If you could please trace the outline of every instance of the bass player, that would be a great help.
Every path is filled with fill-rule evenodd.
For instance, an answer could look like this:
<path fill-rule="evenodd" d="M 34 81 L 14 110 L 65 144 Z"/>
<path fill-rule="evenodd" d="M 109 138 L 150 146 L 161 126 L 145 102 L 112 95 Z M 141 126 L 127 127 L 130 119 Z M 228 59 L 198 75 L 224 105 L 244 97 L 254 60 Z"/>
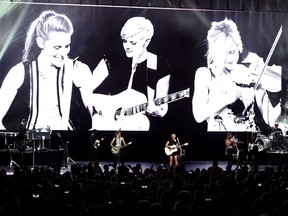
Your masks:
<path fill-rule="evenodd" d="M 180 139 L 176 138 L 176 134 L 172 133 L 174 134 L 171 134 L 171 138 L 166 142 L 165 147 L 170 149 L 171 150 L 176 150 L 174 151 L 173 152 L 173 153 L 169 155 L 169 165 L 171 168 L 174 164 L 175 167 L 179 165 L 179 161 L 180 151 L 179 152 L 180 145 L 179 140 Z"/>
<path fill-rule="evenodd" d="M 258 140 L 257 132 L 252 132 L 251 135 L 250 141 L 248 145 L 248 149 L 247 162 L 250 166 L 256 168 L 257 170 L 258 162 L 258 157 L 259 147 L 261 143 L 259 139 Z"/>
<path fill-rule="evenodd" d="M 91 154 L 91 159 L 90 157 L 91 162 L 95 163 L 95 164 L 99 165 L 99 148 L 102 140 L 104 140 L 104 137 L 100 139 L 97 139 L 97 130 L 95 129 L 93 129 L 89 137 L 89 140 L 91 144 L 91 148 L 92 147 L 90 152 Z"/>

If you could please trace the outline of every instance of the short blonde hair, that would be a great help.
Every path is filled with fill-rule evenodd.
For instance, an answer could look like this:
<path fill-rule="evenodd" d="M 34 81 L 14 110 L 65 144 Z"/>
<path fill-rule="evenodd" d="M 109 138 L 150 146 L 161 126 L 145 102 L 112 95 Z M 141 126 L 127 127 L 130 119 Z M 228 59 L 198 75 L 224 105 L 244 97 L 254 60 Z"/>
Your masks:
<path fill-rule="evenodd" d="M 207 56 L 207 61 L 208 67 L 212 64 L 214 63 L 221 53 L 221 51 L 227 51 L 224 49 L 226 44 L 227 46 L 227 40 L 234 42 L 240 54 L 243 50 L 243 46 L 240 34 L 237 28 L 237 25 L 231 20 L 226 18 L 222 21 L 218 22 L 212 22 L 212 25 L 207 35 L 208 50 L 206 54 Z"/>
<path fill-rule="evenodd" d="M 124 25 L 121 30 L 120 35 L 122 39 L 134 36 L 140 34 L 142 40 L 143 39 L 150 39 L 153 37 L 154 33 L 154 28 L 150 20 L 149 20 L 144 17 L 133 17 L 129 19 L 128 19 Z"/>

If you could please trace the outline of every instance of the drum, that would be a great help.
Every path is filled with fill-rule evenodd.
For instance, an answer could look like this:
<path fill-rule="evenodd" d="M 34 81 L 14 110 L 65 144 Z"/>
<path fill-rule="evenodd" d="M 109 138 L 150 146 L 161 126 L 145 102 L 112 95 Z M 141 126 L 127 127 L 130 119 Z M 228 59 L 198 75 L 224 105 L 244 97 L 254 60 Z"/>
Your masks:
<path fill-rule="evenodd" d="M 46 127 L 41 129 L 41 132 L 51 132 L 51 130 L 49 126 Z"/>
<path fill-rule="evenodd" d="M 256 144 L 258 147 L 258 152 L 259 152 L 270 149 L 271 147 L 271 142 L 269 138 L 262 138 L 264 137 L 257 139 Z"/>
<path fill-rule="evenodd" d="M 269 139 L 272 140 L 274 139 L 274 136 L 272 132 L 270 135 L 269 133 Z"/>
<path fill-rule="evenodd" d="M 36 130 L 28 130 L 26 133 L 26 139 L 29 140 L 34 140 L 35 138 Z"/>

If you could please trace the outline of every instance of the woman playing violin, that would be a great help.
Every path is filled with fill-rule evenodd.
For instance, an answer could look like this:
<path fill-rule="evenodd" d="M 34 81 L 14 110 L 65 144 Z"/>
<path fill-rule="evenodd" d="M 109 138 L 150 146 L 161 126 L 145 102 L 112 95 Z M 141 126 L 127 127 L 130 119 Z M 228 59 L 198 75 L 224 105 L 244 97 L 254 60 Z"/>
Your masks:
<path fill-rule="evenodd" d="M 262 120 L 268 125 L 273 125 L 280 115 L 281 111 L 280 100 L 272 104 L 264 84 L 255 85 L 257 82 L 257 76 L 251 72 L 251 67 L 247 67 L 243 62 L 248 63 L 252 58 L 254 63 L 249 62 L 249 65 L 256 68 L 255 64 L 259 64 L 263 60 L 255 54 L 251 53 L 244 60 L 240 60 L 240 56 L 243 52 L 243 46 L 240 34 L 235 23 L 231 20 L 226 18 L 222 21 L 218 22 L 212 22 L 212 26 L 207 35 L 208 49 L 206 56 L 207 58 L 207 67 L 201 67 L 197 69 L 194 82 L 194 92 L 192 100 L 192 109 L 195 120 L 199 123 L 207 121 L 207 131 L 255 131 L 260 129 L 256 122 L 255 113 L 260 113 Z M 281 86 L 281 78 L 279 84 Z"/>
<path fill-rule="evenodd" d="M 232 167 L 235 161 L 237 165 L 236 169 L 238 169 L 240 165 L 241 166 L 238 156 L 239 158 L 239 152 L 237 144 L 241 142 L 234 136 L 232 132 L 228 132 L 225 139 L 226 151 L 227 159 L 227 166 Z"/>

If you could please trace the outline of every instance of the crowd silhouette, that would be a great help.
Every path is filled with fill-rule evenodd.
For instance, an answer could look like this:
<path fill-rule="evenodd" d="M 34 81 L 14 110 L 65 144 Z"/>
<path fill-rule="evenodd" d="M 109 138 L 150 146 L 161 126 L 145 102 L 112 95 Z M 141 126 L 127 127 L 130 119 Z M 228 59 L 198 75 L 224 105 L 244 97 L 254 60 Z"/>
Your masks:
<path fill-rule="evenodd" d="M 91 162 L 86 165 L 73 164 L 71 170 L 61 173 L 61 168 L 56 165 L 45 167 L 37 167 L 33 169 L 15 167 L 13 175 L 8 175 L 3 168 L 0 173 L 0 215 L 32 216 L 41 215 L 95 216 L 110 215 L 118 216 L 147 215 L 153 216 L 180 215 L 195 215 L 199 216 L 206 215 L 239 216 L 288 215 L 288 164 L 280 165 L 274 168 L 266 166 L 264 170 L 250 170 L 246 167 L 236 171 L 219 167 L 217 161 L 213 161 L 210 167 L 206 169 L 196 168 L 188 171 L 184 165 L 166 167 L 162 165 L 143 169 L 140 163 L 134 166 L 128 165 L 119 166 L 115 169 L 106 164 L 102 167 L 95 163 Z"/>

